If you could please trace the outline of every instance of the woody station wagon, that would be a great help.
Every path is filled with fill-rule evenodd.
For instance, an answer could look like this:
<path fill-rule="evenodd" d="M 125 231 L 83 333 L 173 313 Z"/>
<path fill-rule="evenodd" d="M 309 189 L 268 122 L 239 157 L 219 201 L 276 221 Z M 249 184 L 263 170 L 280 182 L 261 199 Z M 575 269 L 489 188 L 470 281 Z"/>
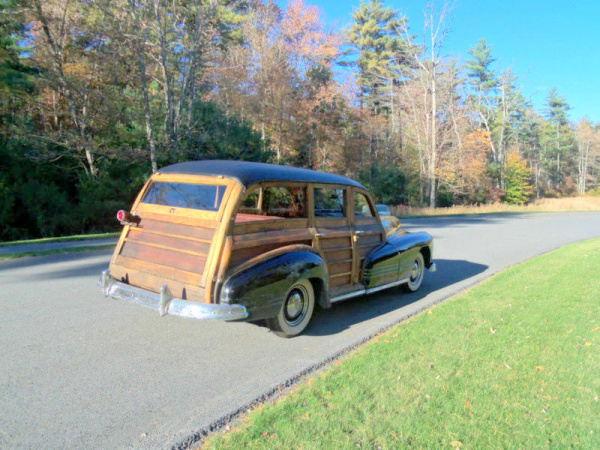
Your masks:
<path fill-rule="evenodd" d="M 435 270 L 432 254 L 433 241 L 430 235 L 424 232 L 408 233 L 399 226 L 387 231 L 382 224 L 370 194 L 360 183 L 342 176 L 292 167 L 237 161 L 194 161 L 167 166 L 151 177 L 139 194 L 130 212 L 120 211 L 117 216 L 124 227 L 108 269 L 102 273 L 99 284 L 105 295 L 135 302 L 167 314 L 199 319 L 250 320 L 266 319 L 268 327 L 280 336 L 291 337 L 301 333 L 310 321 L 315 304 L 328 309 L 332 303 L 400 285 L 407 291 L 417 291 L 423 280 L 425 268 Z"/>

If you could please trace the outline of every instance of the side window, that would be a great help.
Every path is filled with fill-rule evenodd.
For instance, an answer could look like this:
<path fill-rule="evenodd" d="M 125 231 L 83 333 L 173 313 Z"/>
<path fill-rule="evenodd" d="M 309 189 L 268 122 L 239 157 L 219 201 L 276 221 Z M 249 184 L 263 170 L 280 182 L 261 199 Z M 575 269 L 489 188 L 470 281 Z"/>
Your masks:
<path fill-rule="evenodd" d="M 264 193 L 263 208 L 267 216 L 273 216 L 287 218 L 307 218 L 306 195 L 306 188 L 301 187 L 274 186 L 265 188 Z"/>
<path fill-rule="evenodd" d="M 242 201 L 236 217 L 236 222 L 241 222 L 288 218 L 307 218 L 307 196 L 305 187 L 275 186 L 263 188 L 262 202 L 260 202 L 260 189 L 258 188 L 248 193 Z"/>
<path fill-rule="evenodd" d="M 257 188 L 246 194 L 245 198 L 244 198 L 240 207 L 240 210 L 258 210 L 259 206 L 258 201 L 259 203 L 259 194 L 260 190 Z M 251 212 L 249 211 L 243 211 L 246 212 Z"/>
<path fill-rule="evenodd" d="M 363 194 L 355 191 L 354 196 L 354 211 L 355 217 L 374 217 L 375 215 L 370 206 L 366 196 Z"/>
<path fill-rule="evenodd" d="M 315 217 L 346 217 L 346 212 L 344 206 L 345 189 L 323 188 L 314 188 L 315 206 Z"/>

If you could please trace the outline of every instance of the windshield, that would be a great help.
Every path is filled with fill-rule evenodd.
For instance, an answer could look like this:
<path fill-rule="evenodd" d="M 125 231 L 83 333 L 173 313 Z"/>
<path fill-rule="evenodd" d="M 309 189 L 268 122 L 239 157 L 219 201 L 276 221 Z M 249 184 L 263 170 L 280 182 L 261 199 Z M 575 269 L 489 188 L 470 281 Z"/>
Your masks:
<path fill-rule="evenodd" d="M 218 211 L 222 201 L 226 186 L 218 185 L 206 185 L 185 183 L 169 182 L 152 182 L 142 199 L 142 203 L 194 209 L 210 211 Z"/>

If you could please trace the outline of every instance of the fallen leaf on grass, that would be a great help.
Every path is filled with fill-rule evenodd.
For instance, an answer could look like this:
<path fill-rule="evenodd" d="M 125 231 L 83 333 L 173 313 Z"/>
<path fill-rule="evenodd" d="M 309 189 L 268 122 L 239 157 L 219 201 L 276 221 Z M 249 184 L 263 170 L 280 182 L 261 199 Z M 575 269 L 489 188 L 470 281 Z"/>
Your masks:
<path fill-rule="evenodd" d="M 490 327 L 490 331 L 493 335 L 494 334 L 498 331 L 495 329 Z"/>
<path fill-rule="evenodd" d="M 586 341 L 585 346 L 591 346 L 592 344 L 592 342 L 587 342 Z"/>
<path fill-rule="evenodd" d="M 427 314 L 432 314 L 432 310 L 429 310 Z"/>
<path fill-rule="evenodd" d="M 335 364 L 336 366 L 340 366 L 342 364 L 341 361 L 337 360 L 336 359 Z"/>
<path fill-rule="evenodd" d="M 265 431 L 265 432 L 262 433 L 263 438 L 264 437 L 266 437 L 270 434 L 269 433 Z"/>
<path fill-rule="evenodd" d="M 455 440 L 454 439 L 451 443 L 452 447 L 455 448 L 459 448 L 463 445 L 461 441 Z"/>
<path fill-rule="evenodd" d="M 594 328 L 593 327 L 592 332 L 600 331 L 600 326 L 598 326 Z"/>
<path fill-rule="evenodd" d="M 464 406 L 466 408 L 471 408 L 472 406 L 472 405 L 470 401 L 467 401 Z"/>
<path fill-rule="evenodd" d="M 543 371 L 546 369 L 542 366 L 535 366 L 535 369 L 539 371 Z"/>

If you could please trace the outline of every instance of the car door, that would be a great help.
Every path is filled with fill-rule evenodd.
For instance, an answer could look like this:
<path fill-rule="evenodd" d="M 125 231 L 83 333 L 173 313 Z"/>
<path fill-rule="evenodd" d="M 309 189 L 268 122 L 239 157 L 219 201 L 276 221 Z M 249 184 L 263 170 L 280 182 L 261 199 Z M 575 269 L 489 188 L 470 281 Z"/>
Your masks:
<path fill-rule="evenodd" d="M 354 290 L 356 266 L 349 213 L 349 186 L 325 185 L 318 184 L 313 186 L 312 194 L 314 207 L 313 213 L 315 244 L 328 265 L 330 295 L 333 297 L 345 294 Z"/>
<path fill-rule="evenodd" d="M 352 192 L 353 217 L 351 230 L 353 235 L 353 240 L 356 270 L 355 275 L 355 282 L 362 280 L 363 274 L 363 263 L 366 257 L 370 252 L 379 247 L 385 242 L 385 232 L 376 213 L 375 206 L 366 192 L 353 187 Z M 380 277 L 379 284 L 396 281 L 398 274 L 398 265 L 390 261 L 389 264 L 385 263 L 377 267 Z"/>

